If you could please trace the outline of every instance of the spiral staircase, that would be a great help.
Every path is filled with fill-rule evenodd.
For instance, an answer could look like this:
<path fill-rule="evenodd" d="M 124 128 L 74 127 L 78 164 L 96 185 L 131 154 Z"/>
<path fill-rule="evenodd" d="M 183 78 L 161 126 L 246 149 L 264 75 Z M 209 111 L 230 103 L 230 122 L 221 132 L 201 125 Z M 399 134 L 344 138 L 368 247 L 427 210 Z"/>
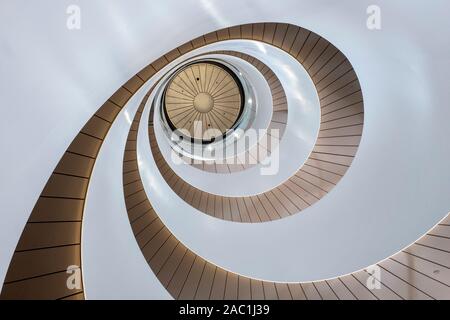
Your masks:
<path fill-rule="evenodd" d="M 284 0 L 276 9 L 271 3 L 252 2 L 252 8 L 230 17 L 234 5 L 204 0 L 198 8 L 186 9 L 187 16 L 196 16 L 206 23 L 177 34 L 170 27 L 170 21 L 161 22 L 169 36 L 158 42 L 157 21 L 147 21 L 152 30 L 132 23 L 132 15 L 147 22 L 144 13 L 113 11 L 128 50 L 134 50 L 132 40 L 150 38 L 148 52 L 135 51 L 139 62 L 114 61 L 116 79 L 107 81 L 108 73 L 94 76 L 106 81 L 96 99 L 86 99 L 84 108 L 67 100 L 69 114 L 60 119 L 36 97 L 37 109 L 42 111 L 42 126 L 51 123 L 46 131 L 32 133 L 40 119 L 15 107 L 5 112 L 26 117 L 32 129 L 21 132 L 18 141 L 36 133 L 40 144 L 14 144 L 24 153 L 14 152 L 4 165 L 5 177 L 2 187 L 2 247 L 0 259 L 2 280 L 1 299 L 83 299 L 282 300 L 373 300 L 450 299 L 450 224 L 448 192 L 450 185 L 448 132 L 448 110 L 443 103 L 450 98 L 444 82 L 449 65 L 450 42 L 421 38 L 404 26 L 386 23 L 386 30 L 370 31 L 358 19 L 364 18 L 366 4 L 345 1 L 337 7 L 325 1 L 298 3 Z M 400 5 L 387 3 L 381 6 L 389 18 L 400 11 Z M 188 5 L 176 1 L 159 5 L 163 11 Z M 110 66 L 90 66 L 84 75 L 109 70 Z M 417 2 L 410 13 L 419 20 L 423 7 Z M 5 125 L 8 140 L 13 138 L 14 122 Z M 81 283 L 70 287 L 68 280 L 77 274 Z M 448 25 L 437 12 L 435 26 Z M 26 98 L 4 95 L 21 105 Z M 57 91 L 60 85 L 54 79 L 49 89 Z M 77 36 L 88 37 L 88 24 Z M 97 89 L 87 82 L 80 90 Z M 262 133 L 250 143 L 251 132 Z M 225 145 L 230 154 L 219 153 Z M 7 162 L 20 159 L 15 167 Z M 118 2 L 110 8 L 124 8 Z M 71 41 L 83 41 L 70 34 Z M 71 99 L 67 92 L 60 97 Z"/>

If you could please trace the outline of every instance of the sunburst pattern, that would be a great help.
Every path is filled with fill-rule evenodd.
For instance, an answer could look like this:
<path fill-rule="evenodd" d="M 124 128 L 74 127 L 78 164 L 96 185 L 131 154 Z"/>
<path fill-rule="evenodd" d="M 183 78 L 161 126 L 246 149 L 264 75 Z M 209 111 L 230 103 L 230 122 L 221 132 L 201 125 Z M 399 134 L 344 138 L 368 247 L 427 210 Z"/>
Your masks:
<path fill-rule="evenodd" d="M 165 104 L 167 119 L 175 129 L 184 129 L 186 135 L 199 139 L 210 140 L 224 134 L 231 129 L 238 119 L 241 113 L 241 108 L 242 100 L 240 87 L 228 70 L 218 64 L 206 62 L 201 62 L 190 65 L 178 72 L 170 82 L 165 93 Z"/>

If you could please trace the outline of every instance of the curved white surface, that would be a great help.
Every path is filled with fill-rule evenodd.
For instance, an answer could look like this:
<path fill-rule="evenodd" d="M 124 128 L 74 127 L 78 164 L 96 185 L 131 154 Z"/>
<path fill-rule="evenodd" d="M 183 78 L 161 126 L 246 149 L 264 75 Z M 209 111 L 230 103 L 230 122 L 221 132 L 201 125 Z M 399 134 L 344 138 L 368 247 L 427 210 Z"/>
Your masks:
<path fill-rule="evenodd" d="M 117 117 L 110 129 L 97 158 L 90 181 L 86 201 L 82 227 L 82 264 L 85 299 L 173 299 L 168 292 L 156 277 L 148 265 L 137 243 L 130 225 L 124 201 L 122 171 L 124 149 L 131 123 L 136 111 L 144 96 L 153 83 L 149 80 L 130 100 Z"/>
<path fill-rule="evenodd" d="M 285 131 L 277 147 L 273 149 L 272 154 L 278 154 L 279 159 L 273 161 L 274 174 L 266 175 L 261 175 L 261 168 L 266 165 L 258 164 L 250 168 L 230 174 L 218 174 L 200 170 L 190 165 L 180 164 L 171 161 L 171 150 L 168 143 L 159 143 L 160 149 L 168 164 L 175 172 L 179 176 L 196 188 L 214 194 L 225 196 L 249 196 L 262 193 L 272 189 L 281 184 L 295 174 L 308 158 L 314 146 L 320 127 L 320 104 L 316 89 L 310 77 L 304 68 L 292 57 L 274 46 L 246 40 L 230 40 L 205 46 L 201 51 L 230 50 L 239 51 L 250 55 L 262 61 L 276 74 L 283 86 L 287 99 L 289 111 L 288 120 Z M 264 92 L 256 92 L 259 103 L 272 105 L 272 98 L 266 81 L 257 70 L 259 77 L 250 72 L 250 82 L 255 84 L 256 89 L 264 89 Z M 155 112 L 155 131 L 156 139 L 160 142 L 165 140 L 165 136 L 159 121 L 159 115 Z M 230 62 L 239 63 L 240 58 L 228 57 Z M 266 160 L 271 160 L 274 155 L 270 155 Z M 244 67 L 248 63 L 240 65 Z"/>
<path fill-rule="evenodd" d="M 0 167 L 0 201 L 2 205 L 0 231 L 0 282 L 4 279 L 13 252 L 28 217 L 50 174 L 69 144 L 87 120 L 116 89 L 147 64 L 177 46 L 200 35 L 225 26 L 251 22 L 270 21 L 288 22 L 306 27 L 325 37 L 347 55 L 359 76 L 365 99 L 365 129 L 357 157 L 351 169 L 330 194 L 302 214 L 268 224 L 219 228 L 216 220 L 192 220 L 193 232 L 203 223 L 202 231 L 194 243 L 184 231 L 176 235 L 201 254 L 221 262 L 230 257 L 228 267 L 263 276 L 271 274 L 262 256 L 270 254 L 270 265 L 285 271 L 286 278 L 296 278 L 301 268 L 304 280 L 314 275 L 321 277 L 363 267 L 394 252 L 418 238 L 449 211 L 450 168 L 448 164 L 450 153 L 448 118 L 450 118 L 448 80 L 450 69 L 450 44 L 447 37 L 450 26 L 448 0 L 436 0 L 431 4 L 421 0 L 399 1 L 378 0 L 382 15 L 382 30 L 372 32 L 366 28 L 366 8 L 374 2 L 370 0 L 330 0 L 278 1 L 260 0 L 212 2 L 208 0 L 166 1 L 157 4 L 142 0 L 133 1 L 133 6 L 120 0 L 78 1 L 82 14 L 82 29 L 75 32 L 65 29 L 65 9 L 73 2 L 42 0 L 36 7 L 23 0 L 0 2 L 0 95 L 2 99 L 0 125 L 0 148 L 7 151 Z M 303 220 L 302 228 L 287 227 L 278 239 L 266 232 L 266 240 L 254 251 L 247 249 L 256 242 L 249 238 L 233 247 L 243 262 L 237 263 L 229 247 L 237 242 L 217 242 L 221 234 L 230 237 L 230 232 L 241 239 L 246 227 L 265 229 L 292 220 Z M 284 243 L 298 239 L 300 232 L 307 243 L 298 243 L 295 251 L 290 252 L 299 264 L 293 266 L 281 258 L 288 255 Z M 172 229 L 175 215 L 188 227 L 190 217 L 200 213 L 166 212 L 164 218 Z M 334 225 L 333 233 L 323 234 L 322 226 L 330 229 Z M 184 27 L 173 29 L 173 21 Z M 314 273 L 312 268 L 320 263 L 319 268 Z M 320 250 L 315 254 L 310 246 Z M 350 248 L 341 246 L 351 242 Z"/>

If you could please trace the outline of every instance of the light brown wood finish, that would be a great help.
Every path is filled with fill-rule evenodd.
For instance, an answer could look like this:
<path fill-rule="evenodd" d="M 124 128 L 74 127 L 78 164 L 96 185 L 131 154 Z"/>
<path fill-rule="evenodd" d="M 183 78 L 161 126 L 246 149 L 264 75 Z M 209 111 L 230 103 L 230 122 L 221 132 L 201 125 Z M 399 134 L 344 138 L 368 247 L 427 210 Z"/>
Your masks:
<path fill-rule="evenodd" d="M 182 199 L 195 208 L 217 218 L 239 222 L 263 222 L 282 218 L 299 212 L 310 206 L 330 192 L 343 176 L 349 167 L 357 151 L 363 130 L 364 112 L 362 92 L 355 72 L 350 63 L 341 52 L 325 39 L 307 30 L 289 24 L 251 24 L 253 40 L 262 35 L 262 41 L 278 47 L 291 55 L 304 66 L 316 86 L 320 101 L 321 111 L 321 120 L 319 136 L 311 154 L 305 163 L 294 175 L 279 186 L 257 196 L 232 198 L 214 195 L 193 187 L 176 174 L 165 161 L 160 151 L 151 124 L 149 128 L 150 144 L 154 157 L 161 160 L 156 163 L 163 177 L 169 185 Z M 240 29 L 236 27 L 231 34 L 231 30 L 217 31 L 214 36 L 210 35 L 208 39 L 228 40 L 233 32 L 236 36 Z M 233 200 L 237 202 L 238 215 L 228 214 L 223 203 L 229 203 Z M 227 172 L 212 162 L 198 167 L 211 172 Z M 284 111 L 287 101 L 285 96 L 280 96 L 274 103 L 274 111 L 279 105 Z M 279 85 L 275 75 L 272 71 L 267 80 L 270 85 Z M 248 161 L 240 163 L 242 169 L 248 168 Z M 198 202 L 196 197 L 190 196 L 197 193 L 203 201 Z M 234 168 L 228 167 L 228 172 L 235 172 Z M 219 203 L 212 206 L 212 199 Z M 262 200 L 266 205 L 258 205 Z M 263 65 L 261 69 L 270 69 Z M 211 205 L 206 205 L 209 199 Z M 206 44 L 206 35 L 203 40 Z M 277 126 L 276 122 L 270 125 Z M 248 31 L 251 26 L 246 26 Z"/>
<path fill-rule="evenodd" d="M 416 243 L 378 264 L 379 272 L 372 275 L 366 270 L 357 271 L 349 275 L 315 282 L 287 283 L 263 281 L 250 278 L 225 270 L 202 258 L 186 247 L 168 230 L 152 207 L 139 176 L 137 161 L 134 157 L 132 160 L 124 160 L 124 195 L 130 222 L 138 243 L 148 264 L 162 284 L 175 299 L 188 300 L 198 299 L 227 300 L 241 299 L 246 300 L 357 300 L 446 299 L 450 299 L 450 242 L 446 241 L 450 238 L 450 215 Z M 238 212 L 240 216 L 247 215 L 247 220 L 257 209 L 270 205 L 270 201 L 261 201 L 259 197 L 244 200 L 232 198 L 225 206 L 231 208 L 226 211 L 228 215 Z M 191 195 L 197 204 L 202 203 L 202 207 L 217 208 L 218 197 L 211 198 L 207 195 L 198 193 Z M 127 150 L 136 151 L 136 128 L 130 128 L 124 159 L 128 159 Z M 137 184 L 137 194 L 129 194 L 126 188 L 130 183 Z M 144 105 L 140 106 L 134 122 L 139 122 Z M 432 243 L 427 237 L 441 237 L 444 241 Z M 133 181 L 125 179 L 132 173 Z M 367 283 L 378 287 L 371 290 Z M 134 169 L 130 171 L 130 161 Z"/>

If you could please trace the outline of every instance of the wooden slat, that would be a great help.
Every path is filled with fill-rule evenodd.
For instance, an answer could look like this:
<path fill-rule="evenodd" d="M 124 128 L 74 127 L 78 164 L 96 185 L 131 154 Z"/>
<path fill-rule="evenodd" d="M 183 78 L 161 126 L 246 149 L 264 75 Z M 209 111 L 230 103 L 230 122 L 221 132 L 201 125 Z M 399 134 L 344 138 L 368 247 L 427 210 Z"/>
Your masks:
<path fill-rule="evenodd" d="M 195 299 L 204 300 L 210 299 L 210 295 L 215 275 L 216 270 L 216 266 L 213 265 L 209 263 L 206 263 L 198 286 L 196 294 Z"/>
<path fill-rule="evenodd" d="M 302 283 L 301 286 L 305 295 L 307 300 L 322 300 L 322 299 L 319 293 L 315 287 L 313 283 Z"/>
<path fill-rule="evenodd" d="M 294 300 L 306 300 L 306 297 L 302 287 L 299 283 L 289 283 L 288 285 L 291 295 Z"/>
<path fill-rule="evenodd" d="M 183 288 L 180 294 L 179 299 L 190 299 L 190 300 L 194 299 L 205 265 L 205 261 L 199 257 L 196 256 L 193 264 L 186 280 L 183 285 Z"/>
<path fill-rule="evenodd" d="M 32 212 L 30 217 L 29 222 L 41 222 L 64 221 L 81 221 L 83 211 L 83 207 L 84 201 L 80 199 L 46 198 L 41 197 L 36 204 Z"/>
<path fill-rule="evenodd" d="M 337 300 L 338 298 L 337 296 L 329 285 L 326 281 L 318 281 L 314 283 L 314 285 L 323 300 Z"/>
<path fill-rule="evenodd" d="M 73 246 L 61 247 L 56 247 L 52 248 L 20 252 L 14 255 L 10 265 L 10 272 L 8 272 L 5 282 L 6 283 L 37 277 L 48 274 L 64 271 L 71 265 L 79 265 L 80 259 L 80 245 L 71 245 Z"/>
<path fill-rule="evenodd" d="M 358 300 L 377 300 L 378 298 L 364 285 L 359 282 L 355 277 L 353 274 L 341 277 L 340 278 L 344 284 L 352 293 Z"/>
<path fill-rule="evenodd" d="M 357 299 L 355 297 L 339 278 L 333 278 L 335 279 L 331 279 L 327 280 L 327 282 L 330 287 L 336 295 L 337 296 L 339 300 L 353 300 Z"/>
<path fill-rule="evenodd" d="M 238 296 L 238 275 L 233 273 L 227 272 L 224 297 L 225 300 L 237 300 Z"/>
<path fill-rule="evenodd" d="M 358 272 L 353 273 L 353 275 L 361 284 L 365 285 L 367 289 L 371 291 L 374 296 L 378 299 L 383 300 L 399 300 L 402 298 L 398 295 L 391 289 L 385 285 L 382 284 L 377 278 L 370 275 L 370 274 L 363 270 Z M 368 281 L 372 285 L 370 288 L 368 285 Z"/>
<path fill-rule="evenodd" d="M 213 300 L 223 300 L 224 298 L 225 289 L 227 277 L 227 273 L 224 269 L 217 268 L 216 270 L 210 295 L 210 299 Z"/>
<path fill-rule="evenodd" d="M 450 296 L 450 287 L 433 279 L 406 266 L 391 259 L 388 259 L 380 263 L 381 266 L 388 271 L 401 279 L 406 282 L 410 284 L 414 284 L 414 287 L 420 290 L 431 297 L 435 299 L 448 299 Z"/>
<path fill-rule="evenodd" d="M 81 239 L 80 237 L 80 233 L 75 231 L 81 230 L 81 222 L 53 222 L 51 223 L 30 223 L 26 225 L 22 236 L 17 246 L 16 251 L 33 250 L 31 249 L 46 248 L 67 245 L 79 244 Z"/>
<path fill-rule="evenodd" d="M 24 281 L 15 282 L 8 284 L 4 284 L 1 294 L 1 299 L 57 299 L 83 292 L 82 289 L 69 289 L 66 284 L 69 275 L 64 271 L 31 279 Z"/>

